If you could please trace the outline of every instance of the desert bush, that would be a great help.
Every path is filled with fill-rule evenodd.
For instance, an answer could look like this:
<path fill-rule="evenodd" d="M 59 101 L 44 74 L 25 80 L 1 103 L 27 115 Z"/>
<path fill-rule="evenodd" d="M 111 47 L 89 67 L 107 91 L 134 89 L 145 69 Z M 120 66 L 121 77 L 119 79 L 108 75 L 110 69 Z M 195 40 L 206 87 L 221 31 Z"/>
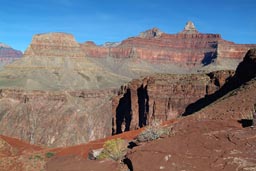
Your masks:
<path fill-rule="evenodd" d="M 52 152 L 48 152 L 44 155 L 48 158 L 50 158 L 54 156 L 56 154 Z"/>
<path fill-rule="evenodd" d="M 152 125 L 147 126 L 144 131 L 139 134 L 136 139 L 140 142 L 150 141 L 155 140 L 161 137 L 162 136 L 171 134 L 170 133 L 170 128 L 162 128 L 160 124 L 161 122 L 159 120 L 155 120 L 150 124 Z"/>
<path fill-rule="evenodd" d="M 117 161 L 121 161 L 124 157 L 126 155 L 128 148 L 127 150 L 127 145 L 128 145 L 126 141 L 122 139 L 118 138 L 117 139 L 113 139 L 105 142 L 103 146 L 103 149 L 99 156 L 98 155 L 97 159 L 103 159 L 108 158 Z"/>

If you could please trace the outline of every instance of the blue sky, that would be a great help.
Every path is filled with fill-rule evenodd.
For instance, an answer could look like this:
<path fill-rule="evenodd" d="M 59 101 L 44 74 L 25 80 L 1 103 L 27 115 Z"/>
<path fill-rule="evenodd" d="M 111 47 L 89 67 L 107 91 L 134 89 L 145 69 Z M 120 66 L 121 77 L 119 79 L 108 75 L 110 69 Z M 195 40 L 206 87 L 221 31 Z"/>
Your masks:
<path fill-rule="evenodd" d="M 240 43 L 256 43 L 256 0 L 173 0 L 80 0 L 20 0 L 14 1 L 0 0 L 0 41 L 9 45 L 16 49 L 24 51 L 29 44 L 34 34 L 50 32 L 65 32 L 73 34 L 78 42 L 83 42 L 91 40 L 99 44 L 109 41 L 113 42 L 120 41 L 129 37 L 138 35 L 142 31 L 155 27 L 159 27 L 162 31 L 173 34 L 181 31 L 188 20 L 192 20 L 200 32 L 205 33 L 220 33 L 224 39 Z"/>

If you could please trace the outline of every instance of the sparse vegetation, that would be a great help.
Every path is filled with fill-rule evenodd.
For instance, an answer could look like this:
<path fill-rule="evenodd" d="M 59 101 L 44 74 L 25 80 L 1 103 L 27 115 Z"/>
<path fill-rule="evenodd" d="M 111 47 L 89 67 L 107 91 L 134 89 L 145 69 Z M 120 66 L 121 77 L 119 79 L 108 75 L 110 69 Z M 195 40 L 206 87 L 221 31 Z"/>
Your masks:
<path fill-rule="evenodd" d="M 48 158 L 50 158 L 54 156 L 56 154 L 53 152 L 48 152 L 44 155 Z"/>
<path fill-rule="evenodd" d="M 117 161 L 121 161 L 124 157 L 126 155 L 128 148 L 127 150 L 127 145 L 128 145 L 126 141 L 122 139 L 118 138 L 116 139 L 110 140 L 105 142 L 103 147 L 103 151 L 101 153 L 98 157 L 98 159 L 103 159 L 108 158 Z"/>
<path fill-rule="evenodd" d="M 150 141 L 155 140 L 161 137 L 161 136 L 168 135 L 169 135 L 171 131 L 169 130 L 172 128 L 162 128 L 160 124 L 160 121 L 156 120 L 154 120 L 151 125 L 147 126 L 144 131 L 140 133 L 137 137 L 137 140 L 140 142 Z"/>

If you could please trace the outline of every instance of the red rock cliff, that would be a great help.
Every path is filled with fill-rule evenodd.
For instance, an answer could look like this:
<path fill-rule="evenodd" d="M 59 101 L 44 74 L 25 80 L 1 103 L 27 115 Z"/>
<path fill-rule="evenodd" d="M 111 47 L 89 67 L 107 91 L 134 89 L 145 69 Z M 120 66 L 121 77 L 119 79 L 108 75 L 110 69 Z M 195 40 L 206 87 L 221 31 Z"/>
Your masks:
<path fill-rule="evenodd" d="M 121 42 L 121 44 L 114 47 L 109 47 L 97 46 L 94 44 L 90 44 L 86 43 L 81 45 L 84 52 L 86 56 L 91 57 L 105 57 L 109 56 L 119 58 L 140 58 L 146 60 L 158 62 L 169 62 L 181 64 L 191 66 L 195 65 L 200 64 L 206 65 L 211 63 L 217 58 L 239 59 L 241 60 L 249 48 L 256 47 L 256 45 L 237 44 L 223 40 L 219 34 L 209 34 L 199 33 L 192 22 L 188 22 L 185 27 L 183 31 L 177 34 L 169 34 L 161 32 L 159 29 L 155 28 L 146 31 L 142 33 L 137 37 L 132 37 L 125 40 Z"/>
<path fill-rule="evenodd" d="M 212 94 L 221 88 L 225 84 L 226 80 L 234 74 L 234 71 L 219 71 L 206 74 L 177 75 L 171 74 L 159 74 L 147 77 L 143 79 L 137 79 L 132 81 L 127 85 L 122 87 L 120 91 L 120 95 L 114 98 L 112 102 L 112 111 L 114 120 L 116 121 L 113 126 L 114 130 L 118 133 L 128 130 L 132 130 L 150 124 L 153 119 L 157 119 L 163 121 L 175 118 L 184 113 L 187 106 L 208 95 Z"/>

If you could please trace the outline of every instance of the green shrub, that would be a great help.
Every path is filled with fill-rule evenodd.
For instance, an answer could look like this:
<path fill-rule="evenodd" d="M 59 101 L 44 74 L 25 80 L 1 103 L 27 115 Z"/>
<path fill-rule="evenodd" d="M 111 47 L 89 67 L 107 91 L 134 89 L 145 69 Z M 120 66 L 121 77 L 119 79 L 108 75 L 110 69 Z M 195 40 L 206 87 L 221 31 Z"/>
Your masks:
<path fill-rule="evenodd" d="M 136 139 L 140 142 L 150 141 L 155 140 L 161 137 L 161 136 L 168 135 L 169 135 L 170 131 L 168 128 L 162 128 L 160 124 L 160 121 L 156 120 L 155 120 L 150 124 L 152 125 L 147 126 L 144 131 L 139 134 Z"/>
<path fill-rule="evenodd" d="M 97 158 L 98 159 L 103 159 L 108 158 L 117 161 L 121 161 L 124 157 L 126 155 L 128 148 L 127 150 L 127 145 L 128 145 L 126 141 L 122 139 L 118 138 L 117 139 L 113 139 L 105 142 L 103 146 L 103 150 Z"/>
<path fill-rule="evenodd" d="M 44 155 L 48 158 L 50 158 L 54 156 L 56 154 L 52 152 L 48 152 Z"/>

